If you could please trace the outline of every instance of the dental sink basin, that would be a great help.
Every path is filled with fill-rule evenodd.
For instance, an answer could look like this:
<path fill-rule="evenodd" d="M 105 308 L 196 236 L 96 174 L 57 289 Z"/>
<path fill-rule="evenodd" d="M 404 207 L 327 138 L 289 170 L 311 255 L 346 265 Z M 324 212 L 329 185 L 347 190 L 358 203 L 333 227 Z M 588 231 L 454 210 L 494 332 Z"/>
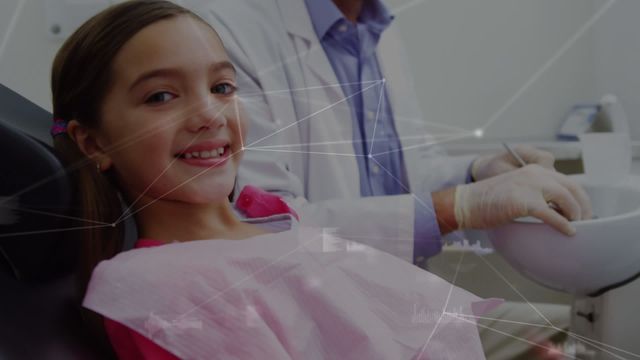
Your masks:
<path fill-rule="evenodd" d="M 578 233 L 573 237 L 566 236 L 535 219 L 527 218 L 519 219 L 509 224 L 489 231 L 489 236 L 496 250 L 515 268 L 532 279 L 550 288 L 578 295 L 592 295 L 630 280 L 640 273 L 640 176 L 630 176 L 617 185 L 597 185 L 589 184 L 583 175 L 571 177 L 583 184 L 591 199 L 595 218 L 591 220 L 577 221 L 573 223 Z"/>

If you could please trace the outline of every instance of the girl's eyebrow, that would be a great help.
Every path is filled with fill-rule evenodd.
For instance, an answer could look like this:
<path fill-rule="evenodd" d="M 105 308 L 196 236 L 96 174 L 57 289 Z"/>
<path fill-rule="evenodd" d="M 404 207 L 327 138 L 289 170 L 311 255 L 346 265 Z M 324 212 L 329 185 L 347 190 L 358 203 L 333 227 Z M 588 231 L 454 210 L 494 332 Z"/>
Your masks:
<path fill-rule="evenodd" d="M 236 70 L 232 63 L 228 61 L 222 61 L 213 64 L 210 71 L 213 72 L 219 72 L 225 70 L 229 70 L 236 74 Z"/>
<path fill-rule="evenodd" d="M 163 68 L 151 70 L 142 74 L 134 80 L 129 88 L 130 91 L 141 83 L 155 77 L 175 77 L 179 76 L 180 72 L 178 69 L 172 68 Z M 231 62 L 227 61 L 221 61 L 213 64 L 210 69 L 211 72 L 219 72 L 225 70 L 231 70 L 235 75 L 236 71 L 235 68 Z"/>

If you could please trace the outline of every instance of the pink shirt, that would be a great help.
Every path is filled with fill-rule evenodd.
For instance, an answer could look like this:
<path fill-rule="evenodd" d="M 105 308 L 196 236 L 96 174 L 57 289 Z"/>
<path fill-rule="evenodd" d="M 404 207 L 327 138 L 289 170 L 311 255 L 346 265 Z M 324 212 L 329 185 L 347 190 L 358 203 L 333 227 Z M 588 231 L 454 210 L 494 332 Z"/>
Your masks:
<path fill-rule="evenodd" d="M 165 360 L 177 360 L 178 358 L 146 337 L 120 323 L 104 317 L 104 326 L 111 343 L 117 355 L 120 360 L 152 359 Z M 135 248 L 150 247 L 163 245 L 163 242 L 151 239 L 140 239 L 135 243 Z"/>
<path fill-rule="evenodd" d="M 114 320 L 104 317 L 104 327 L 112 345 L 117 355 L 120 360 L 152 359 L 157 360 L 175 360 L 179 358 L 177 357 L 154 342 L 143 335 Z M 235 207 L 242 212 L 248 218 L 255 218 L 271 216 L 281 214 L 291 214 L 297 218 L 297 214 L 291 209 L 287 205 L 280 197 L 251 186 L 245 186 L 239 196 Z M 140 239 L 135 243 L 135 248 L 151 247 L 163 245 L 162 241 L 151 239 Z"/>

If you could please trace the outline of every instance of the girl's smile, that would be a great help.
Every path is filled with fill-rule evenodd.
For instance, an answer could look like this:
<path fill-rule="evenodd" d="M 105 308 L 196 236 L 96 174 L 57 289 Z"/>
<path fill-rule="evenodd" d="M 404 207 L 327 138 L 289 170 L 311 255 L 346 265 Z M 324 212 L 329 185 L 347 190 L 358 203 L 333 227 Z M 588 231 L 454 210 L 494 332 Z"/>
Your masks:
<path fill-rule="evenodd" d="M 188 147 L 178 152 L 175 156 L 177 158 L 182 162 L 189 165 L 199 167 L 221 167 L 225 165 L 229 159 L 231 148 L 228 141 L 224 140 L 209 140 Z"/>

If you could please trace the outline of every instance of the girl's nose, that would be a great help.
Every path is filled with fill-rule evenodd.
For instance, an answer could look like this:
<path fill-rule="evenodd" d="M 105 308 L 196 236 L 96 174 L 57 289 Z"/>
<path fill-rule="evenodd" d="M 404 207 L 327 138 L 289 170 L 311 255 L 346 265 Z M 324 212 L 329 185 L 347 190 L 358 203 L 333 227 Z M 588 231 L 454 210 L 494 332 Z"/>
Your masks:
<path fill-rule="evenodd" d="M 191 113 L 187 121 L 187 126 L 190 131 L 197 132 L 206 129 L 217 129 L 226 126 L 225 105 L 215 101 L 209 97 L 209 98 L 203 100 L 199 100 L 197 104 L 193 106 L 195 108 Z"/>

